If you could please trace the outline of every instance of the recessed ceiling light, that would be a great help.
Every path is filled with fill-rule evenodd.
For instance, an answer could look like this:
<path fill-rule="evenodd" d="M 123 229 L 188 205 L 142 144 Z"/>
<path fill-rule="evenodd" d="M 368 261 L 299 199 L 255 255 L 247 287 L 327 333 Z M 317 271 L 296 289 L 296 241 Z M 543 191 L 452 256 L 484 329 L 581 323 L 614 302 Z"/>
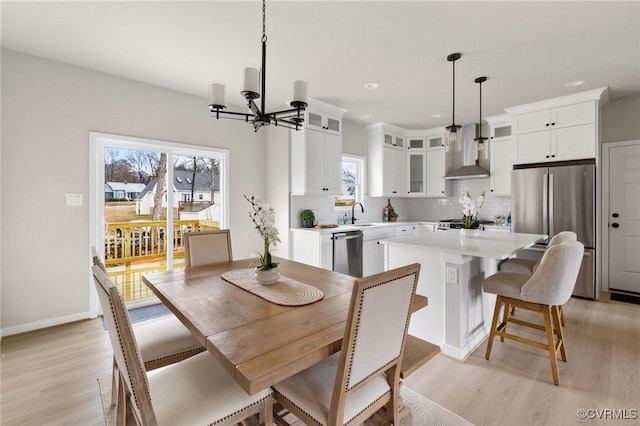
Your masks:
<path fill-rule="evenodd" d="M 585 80 L 573 80 L 575 81 L 571 81 L 565 84 L 566 87 L 574 87 L 579 86 L 585 83 Z"/>
<path fill-rule="evenodd" d="M 368 83 L 367 83 L 363 86 L 367 89 L 377 89 L 379 86 L 379 84 L 375 82 L 370 82 Z"/>
<path fill-rule="evenodd" d="M 368 115 L 360 115 L 359 118 L 365 120 L 370 119 L 370 116 Z"/>
<path fill-rule="evenodd" d="M 429 116 L 432 118 L 438 118 L 442 117 L 442 114 L 436 113 L 432 114 Z"/>

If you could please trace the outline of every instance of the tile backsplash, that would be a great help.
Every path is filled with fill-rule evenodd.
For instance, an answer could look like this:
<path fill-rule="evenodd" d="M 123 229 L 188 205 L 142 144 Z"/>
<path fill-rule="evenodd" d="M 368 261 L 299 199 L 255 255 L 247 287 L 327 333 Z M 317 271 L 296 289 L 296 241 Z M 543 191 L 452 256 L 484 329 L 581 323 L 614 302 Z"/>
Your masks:
<path fill-rule="evenodd" d="M 479 213 L 479 218 L 485 220 L 494 220 L 494 216 L 498 214 L 507 214 L 510 210 L 510 197 L 501 197 L 489 195 L 489 178 L 482 179 L 466 179 L 453 181 L 453 193 L 452 197 L 434 198 L 390 198 L 391 203 L 398 215 L 398 220 L 421 220 L 436 221 L 444 219 L 462 218 L 462 207 L 458 201 L 460 197 L 468 191 L 474 199 L 484 190 L 486 194 L 485 202 Z M 338 217 L 346 211 L 350 221 L 351 215 L 351 208 L 347 209 L 333 206 L 334 199 L 332 196 L 291 196 L 290 197 L 290 224 L 293 229 L 301 226 L 300 212 L 305 209 L 310 209 L 314 211 L 317 221 L 321 224 L 338 223 Z M 362 222 L 382 222 L 382 212 L 387 203 L 388 197 L 365 197 L 363 214 L 358 205 L 355 209 L 355 216 Z"/>

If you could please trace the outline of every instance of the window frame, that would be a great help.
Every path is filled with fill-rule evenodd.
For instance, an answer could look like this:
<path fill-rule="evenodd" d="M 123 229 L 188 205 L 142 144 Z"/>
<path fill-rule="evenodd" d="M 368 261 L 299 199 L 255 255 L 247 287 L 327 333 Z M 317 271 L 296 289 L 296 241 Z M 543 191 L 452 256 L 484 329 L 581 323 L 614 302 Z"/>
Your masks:
<path fill-rule="evenodd" d="M 357 177 L 356 190 L 355 203 L 363 203 L 364 201 L 366 177 L 365 175 L 366 165 L 366 158 L 361 156 L 349 154 L 343 154 L 341 157 L 341 174 L 342 172 L 342 162 L 355 162 L 357 165 Z M 335 203 L 336 198 L 334 195 L 334 202 L 333 206 L 336 211 L 351 210 L 352 205 L 347 206 L 337 205 Z M 342 179 L 341 181 L 341 189 L 342 187 Z"/>

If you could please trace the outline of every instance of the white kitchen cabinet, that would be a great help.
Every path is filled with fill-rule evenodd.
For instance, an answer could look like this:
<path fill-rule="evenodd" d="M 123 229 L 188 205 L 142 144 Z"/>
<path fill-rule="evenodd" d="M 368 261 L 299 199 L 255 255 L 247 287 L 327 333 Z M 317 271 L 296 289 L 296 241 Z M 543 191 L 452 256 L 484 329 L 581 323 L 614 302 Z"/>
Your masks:
<path fill-rule="evenodd" d="M 383 123 L 367 126 L 368 132 L 368 168 L 368 196 L 406 196 L 407 164 L 405 141 L 402 129 Z"/>
<path fill-rule="evenodd" d="M 424 137 L 408 137 L 406 138 L 407 142 L 407 149 L 411 151 L 411 150 L 424 151 L 426 148 L 426 142 Z"/>
<path fill-rule="evenodd" d="M 449 188 L 448 182 L 444 178 L 446 171 L 446 158 L 445 147 L 440 147 L 442 148 L 428 150 L 426 154 L 426 168 L 427 172 L 426 181 L 426 197 L 444 197 L 448 196 Z"/>
<path fill-rule="evenodd" d="M 397 237 L 402 236 L 413 235 L 414 231 L 415 225 L 398 225 L 394 227 L 394 236 Z"/>
<path fill-rule="evenodd" d="M 291 230 L 291 259 L 295 261 L 329 270 L 333 270 L 333 248 L 332 233 L 322 234 L 319 232 L 303 230 Z"/>
<path fill-rule="evenodd" d="M 295 195 L 341 195 L 342 146 L 341 127 L 341 118 L 345 110 L 309 99 L 309 108 L 305 113 L 306 120 L 301 131 L 291 131 L 291 192 Z M 333 114 L 323 112 L 330 109 L 335 112 Z M 333 122 L 338 118 L 338 123 Z"/>
<path fill-rule="evenodd" d="M 426 151 L 424 150 L 411 149 L 407 151 L 407 195 L 412 197 L 426 196 Z"/>
<path fill-rule="evenodd" d="M 596 154 L 596 135 L 595 124 L 587 124 L 578 126 L 568 127 L 546 131 L 528 133 L 516 136 L 516 153 L 515 164 L 522 164 L 542 162 L 572 160 L 576 159 L 595 158 Z"/>
<path fill-rule="evenodd" d="M 596 121 L 596 105 L 595 101 L 588 101 L 579 103 L 525 113 L 516 115 L 512 117 L 512 121 L 515 133 L 518 134 L 534 132 L 592 123 Z"/>
<path fill-rule="evenodd" d="M 485 118 L 490 127 L 489 158 L 490 156 L 490 174 L 489 191 L 491 195 L 506 196 L 511 196 L 511 172 L 513 168 L 513 159 L 514 151 L 512 148 L 514 144 L 511 133 L 512 124 L 511 119 L 507 114 L 497 116 Z"/>
<path fill-rule="evenodd" d="M 427 137 L 427 142 L 426 146 L 427 150 L 438 150 L 445 147 L 446 135 L 446 133 L 437 133 L 439 134 L 432 135 Z"/>
<path fill-rule="evenodd" d="M 367 276 L 382 272 L 384 271 L 384 249 L 380 242 L 381 240 L 395 236 L 394 227 L 390 226 L 385 226 L 383 227 L 374 227 L 363 230 L 363 276 Z"/>

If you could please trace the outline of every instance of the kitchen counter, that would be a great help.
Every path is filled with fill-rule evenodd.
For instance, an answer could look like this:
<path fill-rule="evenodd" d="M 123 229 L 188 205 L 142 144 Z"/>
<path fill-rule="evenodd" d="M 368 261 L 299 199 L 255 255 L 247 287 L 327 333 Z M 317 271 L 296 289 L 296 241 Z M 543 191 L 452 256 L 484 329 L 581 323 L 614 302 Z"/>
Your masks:
<path fill-rule="evenodd" d="M 499 260 L 504 259 L 546 237 L 538 234 L 521 234 L 502 232 L 479 231 L 477 236 L 460 236 L 460 229 L 392 238 L 380 241 L 384 248 L 384 263 L 387 270 L 416 262 L 422 264 L 416 293 L 429 298 L 429 308 L 413 314 L 409 329 L 410 334 L 441 346 L 443 353 L 463 362 L 471 353 L 489 334 L 492 314 L 496 296 L 482 291 L 482 283 L 485 278 L 497 272 Z"/>
<path fill-rule="evenodd" d="M 402 226 L 407 226 L 421 224 L 437 225 L 439 221 L 435 220 L 434 221 L 426 220 L 406 220 L 408 221 L 385 222 L 370 222 L 370 223 L 339 225 L 337 227 L 329 228 L 292 228 L 289 230 L 294 231 L 313 232 L 323 234 L 331 234 L 336 232 L 340 232 L 356 230 L 363 230 L 375 228 Z"/>
<path fill-rule="evenodd" d="M 518 251 L 532 246 L 541 239 L 545 239 L 547 235 L 479 231 L 477 236 L 462 237 L 457 229 L 431 233 L 398 237 L 381 241 L 381 244 L 390 245 L 410 246 L 416 248 L 428 249 L 455 254 L 502 260 L 510 257 Z"/>

